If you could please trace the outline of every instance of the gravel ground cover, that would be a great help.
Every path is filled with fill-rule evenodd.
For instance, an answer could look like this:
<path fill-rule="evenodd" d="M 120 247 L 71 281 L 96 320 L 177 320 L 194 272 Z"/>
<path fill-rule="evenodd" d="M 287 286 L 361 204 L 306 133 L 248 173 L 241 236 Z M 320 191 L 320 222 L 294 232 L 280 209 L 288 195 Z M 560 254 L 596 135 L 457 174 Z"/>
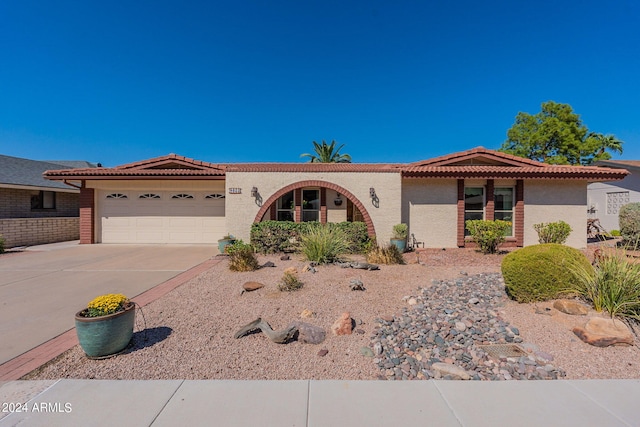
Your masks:
<path fill-rule="evenodd" d="M 446 362 L 461 366 L 477 379 L 592 378 L 640 378 L 640 351 L 638 346 L 598 348 L 583 343 L 571 331 L 572 326 L 586 323 L 585 317 L 569 316 L 550 308 L 553 303 L 519 304 L 506 298 L 499 273 L 502 255 L 482 255 L 471 249 L 428 250 L 418 254 L 406 254 L 407 265 L 381 266 L 377 272 L 333 266 L 318 266 L 315 273 L 303 271 L 307 263 L 295 255 L 289 260 L 280 260 L 280 256 L 258 256 L 260 263 L 272 262 L 275 266 L 245 273 L 229 272 L 227 259 L 169 294 L 138 311 L 133 344 L 125 353 L 105 360 L 88 360 L 77 346 L 24 378 L 32 379 L 82 378 L 97 379 L 331 379 L 354 380 L 453 377 L 433 369 L 433 363 Z M 260 332 L 234 339 L 235 332 L 259 316 L 278 331 L 296 320 L 322 327 L 327 331 L 326 341 L 316 345 L 299 343 L 275 344 Z M 510 341 L 521 344 L 528 354 L 514 359 L 490 359 L 477 345 Z M 287 267 L 295 267 L 304 286 L 296 292 L 280 292 L 277 285 Z M 331 324 L 345 311 L 355 320 L 353 335 L 335 336 L 330 333 Z M 249 280 L 264 283 L 264 288 L 242 293 L 242 285 Z M 350 285 L 356 279 L 362 282 L 366 291 L 352 291 Z M 300 318 L 305 309 L 313 313 L 311 318 Z"/>

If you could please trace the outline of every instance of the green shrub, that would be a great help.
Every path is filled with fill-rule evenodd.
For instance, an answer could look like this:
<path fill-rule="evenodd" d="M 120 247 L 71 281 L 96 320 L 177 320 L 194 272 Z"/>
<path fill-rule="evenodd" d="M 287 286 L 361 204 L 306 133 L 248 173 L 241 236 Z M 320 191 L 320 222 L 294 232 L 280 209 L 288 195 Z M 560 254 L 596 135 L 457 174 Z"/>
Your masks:
<path fill-rule="evenodd" d="M 348 246 L 347 253 L 366 253 L 372 244 L 372 242 L 368 234 L 367 225 L 363 222 L 348 222 L 344 222 L 336 223 L 336 226 L 344 232 Z"/>
<path fill-rule="evenodd" d="M 239 271 L 243 272 L 256 270 L 260 266 L 254 254 L 254 249 L 252 245 L 244 243 L 241 239 L 232 244 L 225 247 L 226 251 L 230 258 L 229 269 L 233 271 Z"/>
<path fill-rule="evenodd" d="M 396 264 L 405 264 L 402 254 L 395 244 L 382 247 L 376 247 L 369 251 L 366 256 L 367 262 L 377 264 L 385 264 L 389 265 Z"/>
<path fill-rule="evenodd" d="M 466 227 L 474 241 L 478 244 L 481 252 L 485 254 L 496 252 L 499 245 L 505 241 L 505 233 L 511 228 L 511 222 L 500 220 L 491 221 L 485 220 L 467 220 L 465 223 Z"/>
<path fill-rule="evenodd" d="M 257 252 L 264 253 L 294 252 L 300 250 L 300 239 L 301 229 L 307 227 L 308 223 L 299 223 L 288 221 L 265 221 L 254 223 L 251 228 L 251 242 L 254 246 Z"/>
<path fill-rule="evenodd" d="M 543 301 L 557 298 L 576 289 L 579 284 L 579 280 L 574 272 L 578 267 L 587 270 L 591 267 L 589 260 L 580 250 L 559 244 L 549 243 L 524 247 L 508 254 L 502 261 L 501 269 L 505 282 L 506 290 L 509 296 L 519 302 L 526 302 Z"/>
<path fill-rule="evenodd" d="M 314 222 L 303 222 L 299 223 L 287 221 L 264 221 L 262 222 L 254 223 L 251 228 L 251 242 L 254 246 L 257 252 L 264 253 L 297 252 L 301 250 L 302 235 L 306 233 L 309 228 L 318 224 Z M 370 239 L 367 233 L 367 227 L 365 223 L 361 222 L 342 222 L 335 225 L 344 232 L 347 243 L 347 253 L 364 253 L 370 243 Z"/>
<path fill-rule="evenodd" d="M 621 235 L 626 246 L 634 249 L 640 247 L 640 203 L 630 203 L 621 207 L 619 211 L 619 223 Z"/>
<path fill-rule="evenodd" d="M 5 241 L 2 235 L 0 235 L 0 253 L 3 253 L 5 250 Z"/>
<path fill-rule="evenodd" d="M 345 234 L 339 227 L 334 224 L 316 224 L 307 230 L 302 236 L 302 251 L 307 260 L 321 264 L 330 263 L 339 259 L 339 256 L 347 252 L 348 246 Z"/>
<path fill-rule="evenodd" d="M 572 230 L 569 224 L 563 221 L 556 222 L 534 224 L 533 226 L 538 235 L 538 240 L 540 244 L 550 243 L 564 244 Z"/>
<path fill-rule="evenodd" d="M 302 288 L 303 284 L 299 279 L 295 270 L 291 268 L 285 270 L 281 281 L 278 285 L 278 289 L 281 291 L 291 292 Z"/>
<path fill-rule="evenodd" d="M 576 291 L 593 305 L 594 309 L 598 311 L 606 310 L 612 316 L 621 316 L 640 320 L 640 264 L 630 262 L 624 253 L 607 252 L 598 258 L 595 268 L 576 267 L 574 271 L 579 279 L 579 285 Z"/>
<path fill-rule="evenodd" d="M 622 235 L 621 234 L 620 230 L 617 230 L 615 229 L 610 231 L 610 235 L 614 237 L 618 237 Z"/>

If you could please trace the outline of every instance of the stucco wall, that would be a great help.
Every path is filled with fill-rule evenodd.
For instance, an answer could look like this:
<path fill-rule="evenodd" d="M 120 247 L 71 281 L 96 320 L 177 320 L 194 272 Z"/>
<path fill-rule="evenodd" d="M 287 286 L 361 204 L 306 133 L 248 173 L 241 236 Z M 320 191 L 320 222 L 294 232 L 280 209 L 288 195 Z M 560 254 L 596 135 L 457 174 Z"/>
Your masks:
<path fill-rule="evenodd" d="M 607 202 L 607 193 L 629 192 L 629 203 L 635 203 L 640 202 L 640 174 L 633 173 L 621 181 L 592 183 L 588 185 L 588 207 L 594 206 L 594 213 L 588 216 L 599 219 L 600 223 L 607 231 L 614 230 L 619 230 L 619 218 L 618 216 L 619 206 L 612 209 L 608 209 Z"/>
<path fill-rule="evenodd" d="M 270 173 L 248 172 L 227 172 L 226 179 L 226 214 L 228 231 L 243 240 L 248 241 L 250 236 L 250 227 L 261 207 L 250 194 L 252 187 L 257 187 L 264 204 L 276 192 L 289 185 L 308 180 L 318 180 L 335 184 L 349 191 L 362 202 L 371 218 L 374 225 L 376 234 L 379 242 L 388 242 L 391 236 L 393 225 L 401 222 L 401 179 L 399 173 Z M 374 206 L 369 195 L 370 187 L 374 188 L 379 199 L 379 207 Z M 229 188 L 242 188 L 242 194 L 229 194 Z M 332 207 L 332 192 L 328 190 L 328 207 Z M 328 213 L 328 218 L 340 219 L 332 213 Z M 347 205 L 344 197 L 343 207 Z"/>
<path fill-rule="evenodd" d="M 404 179 L 402 183 L 403 187 L 403 199 L 402 203 L 403 221 L 409 225 L 409 234 L 413 233 L 418 241 L 424 242 L 426 247 L 443 247 L 450 248 L 457 247 L 457 180 L 431 179 Z"/>
<path fill-rule="evenodd" d="M 547 223 L 561 220 L 571 225 L 572 231 L 566 243 L 570 247 L 585 248 L 587 243 L 586 232 L 587 210 L 587 183 L 583 181 L 559 181 L 537 180 L 524 182 L 524 246 L 538 244 L 538 237 L 536 232 L 533 228 L 534 224 L 543 222 Z"/>

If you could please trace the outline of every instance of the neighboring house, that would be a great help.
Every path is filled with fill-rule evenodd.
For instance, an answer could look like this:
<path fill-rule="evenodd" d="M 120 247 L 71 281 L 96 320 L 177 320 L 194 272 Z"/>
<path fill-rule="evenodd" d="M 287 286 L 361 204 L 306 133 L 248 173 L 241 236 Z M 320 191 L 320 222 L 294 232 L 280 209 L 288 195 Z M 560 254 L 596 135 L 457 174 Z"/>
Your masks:
<path fill-rule="evenodd" d="M 79 190 L 63 183 L 44 179 L 43 174 L 46 170 L 74 167 L 88 168 L 94 166 L 87 162 L 69 162 L 61 161 L 51 162 L 39 161 L 0 155 L 0 233 L 3 237 L 7 248 L 79 239 Z"/>
<path fill-rule="evenodd" d="M 47 179 L 81 181 L 80 208 L 80 243 L 213 243 L 229 233 L 248 241 L 252 223 L 267 220 L 317 221 L 321 222 L 364 221 L 370 235 L 375 236 L 380 244 L 388 244 L 394 224 L 407 223 L 411 233 L 427 247 L 447 248 L 471 246 L 465 231 L 465 219 L 504 219 L 513 222 L 506 245 L 523 246 L 537 243 L 537 235 L 533 227 L 536 223 L 562 220 L 570 224 L 573 230 L 566 244 L 579 248 L 586 246 L 587 182 L 623 179 L 629 173 L 622 169 L 549 165 L 479 147 L 471 150 L 409 164 L 305 163 L 271 163 L 217 164 L 194 160 L 173 154 L 111 168 L 52 170 L 45 172 Z"/>
<path fill-rule="evenodd" d="M 601 166 L 609 168 L 628 170 L 631 173 L 622 180 L 611 182 L 598 182 L 590 183 L 587 190 L 588 198 L 588 212 L 590 218 L 597 218 L 604 229 L 608 231 L 615 230 L 619 230 L 618 216 L 620 207 L 626 204 L 636 202 L 640 202 L 640 161 L 634 160 L 608 160 L 595 162 L 597 166 Z"/>

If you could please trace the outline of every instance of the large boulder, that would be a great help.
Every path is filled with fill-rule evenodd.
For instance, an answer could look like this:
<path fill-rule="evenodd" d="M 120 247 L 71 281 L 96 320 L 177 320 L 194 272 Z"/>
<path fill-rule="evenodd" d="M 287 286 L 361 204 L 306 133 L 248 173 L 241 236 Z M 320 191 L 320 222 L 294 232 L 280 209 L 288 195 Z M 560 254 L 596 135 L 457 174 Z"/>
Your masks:
<path fill-rule="evenodd" d="M 324 329 L 320 327 L 307 323 L 299 321 L 294 321 L 288 327 L 296 327 L 298 331 L 297 340 L 299 342 L 307 344 L 319 344 L 323 342 L 326 337 L 326 333 Z"/>
<path fill-rule="evenodd" d="M 609 319 L 594 317 L 589 320 L 584 327 L 576 327 L 572 331 L 584 342 L 597 347 L 605 347 L 613 345 L 634 345 L 634 335 L 622 321 L 614 319 Z"/>

